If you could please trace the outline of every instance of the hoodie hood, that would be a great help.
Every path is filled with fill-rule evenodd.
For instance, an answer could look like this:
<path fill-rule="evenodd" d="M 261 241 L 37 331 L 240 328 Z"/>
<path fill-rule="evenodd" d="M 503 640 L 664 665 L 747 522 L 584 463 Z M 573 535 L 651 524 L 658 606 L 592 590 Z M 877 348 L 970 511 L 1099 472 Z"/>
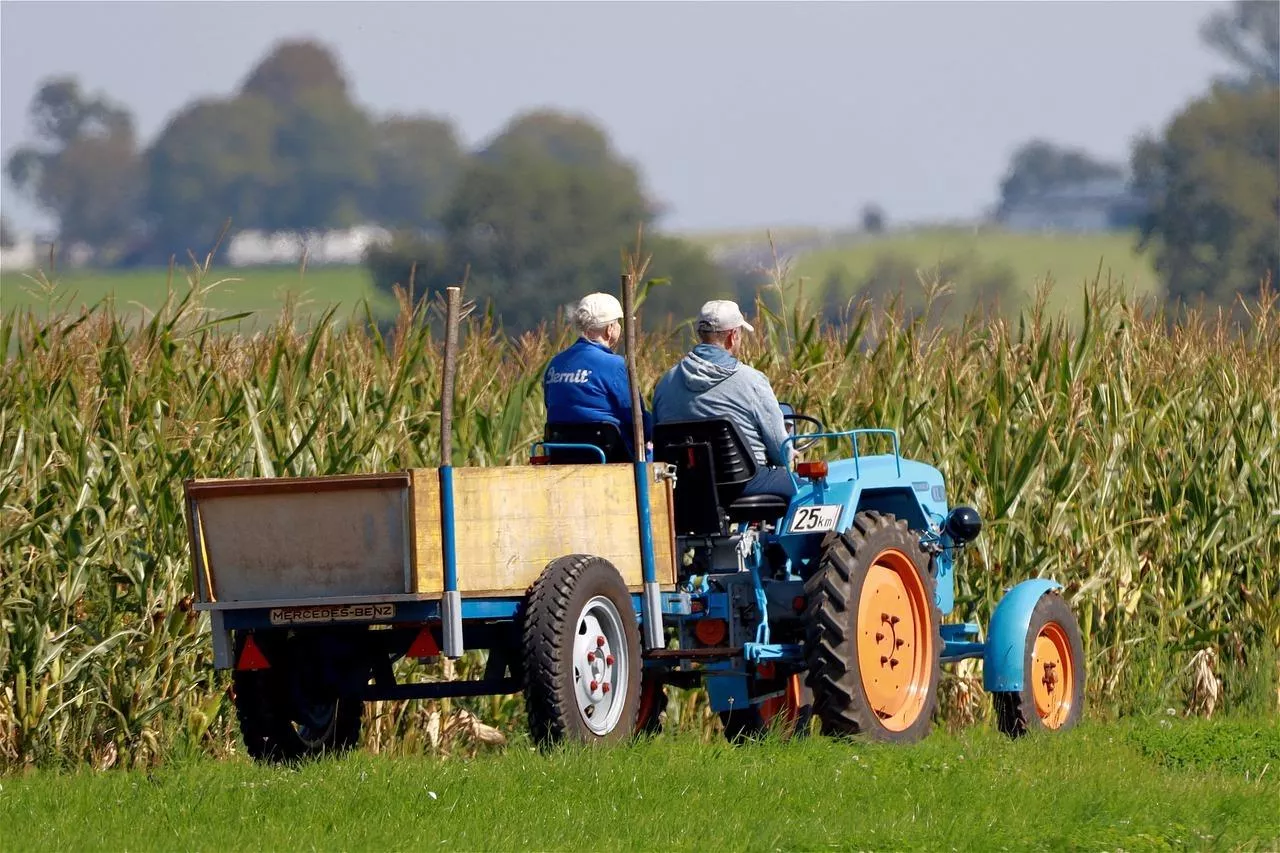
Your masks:
<path fill-rule="evenodd" d="M 677 366 L 677 373 L 683 385 L 691 392 L 700 393 L 714 387 L 737 372 L 739 361 L 722 348 L 712 345 L 700 344 L 683 358 Z"/>

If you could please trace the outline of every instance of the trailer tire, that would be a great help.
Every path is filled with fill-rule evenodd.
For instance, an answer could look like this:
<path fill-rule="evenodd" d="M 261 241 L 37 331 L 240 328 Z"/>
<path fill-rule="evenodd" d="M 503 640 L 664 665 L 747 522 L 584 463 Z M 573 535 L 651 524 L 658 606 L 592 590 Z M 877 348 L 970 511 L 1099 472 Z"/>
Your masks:
<path fill-rule="evenodd" d="M 942 644 L 941 615 L 935 601 L 935 579 L 928 570 L 929 561 L 916 533 L 894 515 L 870 511 L 858 513 L 846 532 L 826 534 L 819 568 L 806 582 L 806 652 L 809 684 L 814 694 L 814 711 L 827 735 L 860 735 L 876 740 L 905 743 L 918 741 L 928 734 L 937 701 Z"/>
<path fill-rule="evenodd" d="M 526 709 L 532 738 L 542 747 L 569 740 L 587 743 L 619 742 L 635 734 L 640 703 L 642 661 L 639 629 L 630 593 L 614 565 L 591 555 L 571 555 L 553 560 L 530 589 L 525 610 L 523 632 Z"/>
<path fill-rule="evenodd" d="M 259 640 L 260 645 L 267 646 L 267 655 L 277 661 L 269 669 L 233 672 L 233 693 L 238 722 L 247 753 L 255 760 L 268 763 L 291 763 L 330 753 L 342 753 L 354 748 L 359 740 L 363 710 L 362 701 L 344 697 L 328 696 L 306 698 L 307 678 L 298 668 L 290 665 L 285 643 L 271 644 Z"/>
<path fill-rule="evenodd" d="M 997 729 L 1015 739 L 1032 731 L 1064 731 L 1076 725 L 1083 711 L 1085 678 L 1083 644 L 1077 620 L 1067 604 L 1058 592 L 1048 592 L 1041 597 L 1032 611 L 1024 646 L 1024 683 L 1022 691 L 992 692 Z"/>

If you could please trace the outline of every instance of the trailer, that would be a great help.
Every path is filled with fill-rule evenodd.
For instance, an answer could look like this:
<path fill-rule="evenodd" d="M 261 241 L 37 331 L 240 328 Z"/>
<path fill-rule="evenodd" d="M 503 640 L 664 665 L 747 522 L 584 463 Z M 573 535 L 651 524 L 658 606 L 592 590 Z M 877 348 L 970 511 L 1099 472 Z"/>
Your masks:
<path fill-rule="evenodd" d="M 730 739 L 741 740 L 778 726 L 802 732 L 815 717 L 824 733 L 911 743 L 929 733 L 942 665 L 979 657 L 999 728 L 1011 736 L 1073 727 L 1082 713 L 1085 676 L 1080 628 L 1054 579 L 1030 578 L 1004 593 L 982 640 L 979 624 L 942 622 L 954 609 L 955 556 L 982 531 L 976 511 L 950 505 L 940 470 L 900 454 L 898 433 L 889 429 L 831 430 L 784 404 L 790 443 L 805 453 L 823 441 L 848 442 L 846 458 L 802 460 L 787 468 L 797 490 L 793 499 L 741 494 L 757 467 L 744 439 L 727 419 L 656 424 L 652 460 L 631 460 L 615 424 L 550 424 L 524 466 L 452 467 L 449 428 L 459 292 L 451 288 L 446 344 L 441 466 L 389 473 L 295 478 L 194 479 L 184 483 L 195 607 L 210 614 L 215 668 L 232 671 L 237 714 L 247 749 L 256 760 L 281 761 L 348 749 L 358 742 L 364 701 L 523 693 L 531 735 L 538 744 L 616 742 L 661 727 L 666 685 L 703 686 Z M 400 659 L 458 658 L 470 649 L 488 652 L 480 679 L 399 682 L 394 667 Z M 624 280 L 632 387 L 636 402 L 631 289 Z M 891 445 L 891 452 L 862 453 L 864 440 Z M 645 447 L 638 422 L 632 447 Z"/>

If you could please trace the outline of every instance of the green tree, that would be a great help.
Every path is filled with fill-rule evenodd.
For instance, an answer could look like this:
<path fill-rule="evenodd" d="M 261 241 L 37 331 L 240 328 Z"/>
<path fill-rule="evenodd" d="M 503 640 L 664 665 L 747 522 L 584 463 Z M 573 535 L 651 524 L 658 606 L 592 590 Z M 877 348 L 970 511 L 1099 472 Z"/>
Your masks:
<path fill-rule="evenodd" d="M 420 228 L 437 224 L 466 164 L 466 154 L 460 147 L 455 129 L 449 122 L 427 116 L 394 116 L 379 123 L 376 128 L 373 154 L 376 179 L 366 206 L 371 216 L 383 225 L 395 228 Z"/>
<path fill-rule="evenodd" d="M 52 78 L 39 87 L 28 110 L 36 130 L 37 144 L 18 148 L 7 161 L 7 173 L 16 188 L 58 219 L 59 241 L 64 247 L 79 242 L 109 252 L 128 237 L 135 223 L 140 193 L 141 165 L 131 113 L 101 95 L 85 94 L 75 78 Z"/>
<path fill-rule="evenodd" d="M 186 107 L 167 124 L 147 153 L 148 184 L 147 209 L 154 231 L 155 261 L 175 254 L 182 260 L 189 250 L 197 254 L 208 251 L 228 218 L 239 228 L 269 228 L 280 180 L 275 153 L 278 114 L 271 103 L 260 97 L 243 97 L 232 100 L 203 100 Z"/>
<path fill-rule="evenodd" d="M 1245 84 L 1280 85 L 1280 3 L 1275 0 L 1237 0 L 1228 6 L 1213 13 L 1206 19 L 1201 29 L 1201 37 L 1207 45 L 1233 62 L 1238 68 L 1238 81 Z"/>
<path fill-rule="evenodd" d="M 277 43 L 268 54 L 250 72 L 241 87 L 241 95 L 262 97 L 279 109 L 288 110 L 305 96 L 319 93 L 343 101 L 349 101 L 347 80 L 336 57 L 326 46 L 310 40 L 285 40 Z"/>
<path fill-rule="evenodd" d="M 1255 293 L 1262 278 L 1280 269 L 1280 86 L 1259 86 L 1243 89 L 1218 85 L 1207 96 L 1193 102 L 1172 120 L 1159 139 L 1144 138 L 1135 147 L 1133 159 L 1135 189 L 1147 199 L 1149 209 L 1141 221 L 1139 249 L 1153 251 L 1155 267 L 1163 281 L 1166 298 L 1174 304 L 1205 299 L 1211 304 L 1230 305 L 1238 294 Z"/>
<path fill-rule="evenodd" d="M 616 168 L 622 165 L 605 131 L 583 117 L 549 110 L 534 110 L 517 115 L 491 143 L 478 155 L 481 160 L 489 162 L 501 162 L 528 155 L 546 158 L 564 166 L 581 167 Z"/>
<path fill-rule="evenodd" d="M 362 109 L 332 92 L 314 91 L 303 95 L 295 105 L 281 116 L 276 128 L 274 151 L 277 188 L 269 206 L 268 226 L 275 229 L 308 230 L 347 227 L 359 223 L 364 213 L 362 208 L 376 179 L 373 128 L 368 116 Z"/>
<path fill-rule="evenodd" d="M 1002 218 L 1017 203 L 1054 190 L 1097 179 L 1121 179 L 1125 174 L 1121 166 L 1097 160 L 1084 151 L 1066 148 L 1044 140 L 1032 140 L 1021 146 L 1013 155 L 1008 169 L 1000 184 L 1000 199 L 996 218 Z"/>
<path fill-rule="evenodd" d="M 413 268 L 416 293 L 424 293 L 457 281 L 469 269 L 469 291 L 481 301 L 490 300 L 506 326 L 518 332 L 552 319 L 559 309 L 593 290 L 617 290 L 621 250 L 634 243 L 637 226 L 651 223 L 654 211 L 644 195 L 636 168 L 615 154 L 605 133 L 581 119 L 538 112 L 518 117 L 483 151 L 472 159 L 459 181 L 442 216 L 442 237 L 438 242 L 403 237 L 391 248 L 370 252 L 367 262 L 379 286 L 406 285 Z M 672 284 L 651 289 L 644 310 L 655 322 L 686 320 L 711 293 L 731 294 L 732 284 L 703 251 L 671 237 L 646 233 L 644 249 L 654 255 L 648 271 L 653 278 L 669 278 Z"/>

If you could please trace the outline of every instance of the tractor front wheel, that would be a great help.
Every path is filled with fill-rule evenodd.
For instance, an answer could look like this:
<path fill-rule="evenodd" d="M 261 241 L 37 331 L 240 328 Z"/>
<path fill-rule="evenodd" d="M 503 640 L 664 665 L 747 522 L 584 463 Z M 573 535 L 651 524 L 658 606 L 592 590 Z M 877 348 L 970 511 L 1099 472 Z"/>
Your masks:
<path fill-rule="evenodd" d="M 1065 601 L 1054 591 L 1042 596 L 1033 609 L 1024 647 L 1023 688 L 1019 691 L 992 693 L 997 725 L 1000 731 L 1012 737 L 1019 737 L 1033 730 L 1063 731 L 1074 726 L 1080 718 L 1083 708 L 1085 675 L 1082 638 L 1077 621 Z"/>
<path fill-rule="evenodd" d="M 941 616 L 934 599 L 935 584 L 917 534 L 892 515 L 869 511 L 858 514 L 847 532 L 827 534 L 818 570 L 806 581 L 806 648 L 809 684 L 814 694 L 814 711 L 827 735 L 863 735 L 879 741 L 916 742 L 928 734 L 937 700 L 942 642 L 940 631 Z"/>
<path fill-rule="evenodd" d="M 640 706 L 642 658 L 638 623 L 627 587 L 613 565 L 598 557 L 573 554 L 551 562 L 531 588 L 527 600 L 523 630 L 526 707 L 531 735 L 543 747 L 566 739 L 587 743 L 620 741 L 634 735 Z"/>

